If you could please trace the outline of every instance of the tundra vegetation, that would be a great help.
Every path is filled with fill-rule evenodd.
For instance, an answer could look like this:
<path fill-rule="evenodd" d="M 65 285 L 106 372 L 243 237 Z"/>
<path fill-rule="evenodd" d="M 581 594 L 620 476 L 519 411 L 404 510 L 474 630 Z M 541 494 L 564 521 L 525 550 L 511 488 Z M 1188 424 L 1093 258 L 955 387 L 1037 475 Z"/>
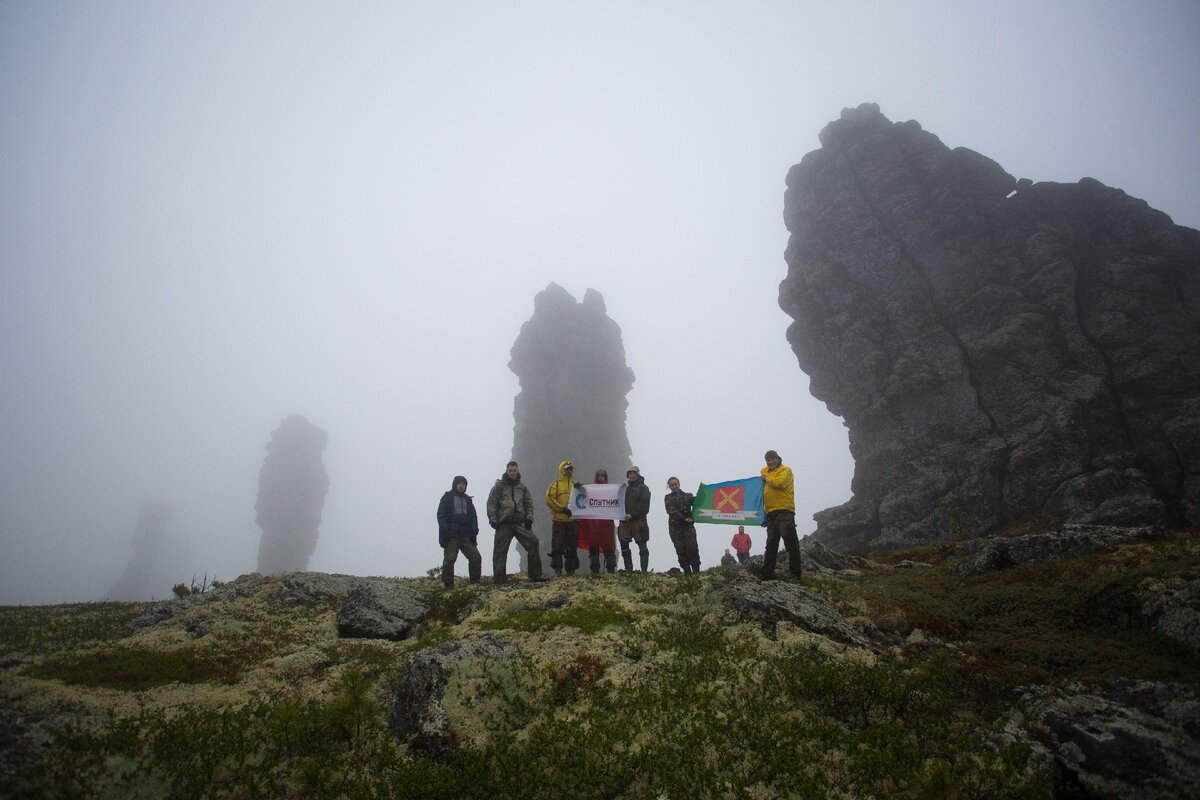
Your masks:
<path fill-rule="evenodd" d="M 724 599 L 738 577 L 736 569 L 711 569 L 692 577 L 651 574 L 567 578 L 544 584 L 466 585 L 447 592 L 432 578 L 402 579 L 422 592 L 429 607 L 414 635 L 402 641 L 338 638 L 335 599 L 285 603 L 282 577 L 242 576 L 220 600 L 175 600 L 177 612 L 150 626 L 129 626 L 146 604 L 112 603 L 0 609 L 1 722 L 8 735 L 0 796 L 46 798 L 680 798 L 1050 798 L 1059 792 L 1052 762 L 1012 734 L 1022 684 L 1106 683 L 1135 679 L 1196 683 L 1200 676 L 1196 656 L 1138 626 L 1139 593 L 1146 584 L 1195 580 L 1200 574 L 1200 544 L 1194 537 L 1145 541 L 1108 553 L 963 577 L 953 575 L 949 545 L 891 554 L 887 562 L 930 564 L 916 570 L 873 561 L 838 577 L 807 573 L 800 584 L 821 596 L 872 643 L 871 648 L 840 643 L 783 621 L 770 626 L 739 616 Z M 515 646 L 519 658 L 466 664 L 446 688 L 445 707 L 459 722 L 455 745 L 442 754 L 420 749 L 389 727 L 393 691 L 412 659 L 444 643 L 491 637 Z"/>

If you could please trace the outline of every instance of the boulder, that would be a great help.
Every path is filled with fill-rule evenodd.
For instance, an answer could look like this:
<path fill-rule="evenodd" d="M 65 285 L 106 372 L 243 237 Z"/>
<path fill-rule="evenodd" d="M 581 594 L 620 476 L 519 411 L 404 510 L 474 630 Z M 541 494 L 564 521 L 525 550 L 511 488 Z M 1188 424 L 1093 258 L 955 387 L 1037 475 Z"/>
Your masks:
<path fill-rule="evenodd" d="M 512 659 L 518 655 L 517 647 L 490 636 L 472 640 L 456 640 L 416 653 L 407 664 L 403 676 L 392 688 L 392 708 L 390 727 L 396 737 L 416 749 L 427 751 L 436 759 L 445 760 L 458 746 L 464 735 L 459 724 L 447 708 L 446 695 L 453 678 L 468 665 L 483 662 L 497 662 Z"/>
<path fill-rule="evenodd" d="M 850 645 L 861 647 L 869 646 L 868 639 L 852 627 L 824 598 L 799 585 L 777 581 L 760 583 L 737 582 L 726 590 L 726 602 L 742 619 L 759 622 L 771 637 L 780 621 L 789 622 L 804 630 Z"/>
<path fill-rule="evenodd" d="M 1181 578 L 1166 585 L 1153 585 L 1143 594 L 1142 615 L 1147 625 L 1151 630 L 1180 644 L 1194 655 L 1200 657 L 1200 579 L 1185 580 Z"/>
<path fill-rule="evenodd" d="M 386 581 L 381 578 L 364 578 L 350 575 L 313 572 L 295 572 L 283 576 L 282 585 L 276 596 L 283 604 L 297 606 L 320 604 L 331 604 L 342 601 L 355 589 L 369 581 Z"/>
<path fill-rule="evenodd" d="M 428 611 L 428 607 L 421 592 L 408 585 L 394 581 L 373 581 L 363 580 L 350 593 L 338 609 L 336 621 L 339 636 L 350 638 L 372 638 L 398 641 L 409 637 Z"/>

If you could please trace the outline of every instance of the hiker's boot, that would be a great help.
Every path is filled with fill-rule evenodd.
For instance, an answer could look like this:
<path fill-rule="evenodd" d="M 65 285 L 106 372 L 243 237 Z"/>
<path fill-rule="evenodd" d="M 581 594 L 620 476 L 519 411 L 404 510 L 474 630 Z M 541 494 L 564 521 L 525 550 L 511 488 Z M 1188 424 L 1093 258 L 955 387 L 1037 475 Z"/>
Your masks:
<path fill-rule="evenodd" d="M 640 565 L 642 573 L 648 571 L 649 556 L 648 552 L 641 552 L 640 555 Z"/>
<path fill-rule="evenodd" d="M 632 555 L 630 551 L 626 550 L 621 552 L 624 564 L 624 571 L 629 573 L 633 572 L 633 568 Z"/>

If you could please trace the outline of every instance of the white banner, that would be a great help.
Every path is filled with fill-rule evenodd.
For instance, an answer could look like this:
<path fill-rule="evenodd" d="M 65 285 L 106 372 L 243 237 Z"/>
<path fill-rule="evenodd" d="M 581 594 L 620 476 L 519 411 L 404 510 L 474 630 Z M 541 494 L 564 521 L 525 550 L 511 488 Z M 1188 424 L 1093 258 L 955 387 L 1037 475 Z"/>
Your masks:
<path fill-rule="evenodd" d="M 599 519 L 622 520 L 625 514 L 625 483 L 617 484 L 594 484 L 584 485 L 582 490 L 573 488 L 568 502 L 573 518 L 584 519 Z"/>

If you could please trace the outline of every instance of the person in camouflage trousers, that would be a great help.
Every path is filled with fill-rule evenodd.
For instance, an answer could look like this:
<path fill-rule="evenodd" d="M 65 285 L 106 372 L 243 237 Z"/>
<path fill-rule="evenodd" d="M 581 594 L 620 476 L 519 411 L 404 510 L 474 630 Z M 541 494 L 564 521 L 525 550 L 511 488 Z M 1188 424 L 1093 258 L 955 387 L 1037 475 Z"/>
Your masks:
<path fill-rule="evenodd" d="M 531 581 L 540 581 L 542 577 L 542 566 L 536 536 L 532 533 L 533 513 L 533 503 L 527 487 L 522 483 L 517 462 L 509 461 L 504 476 L 497 480 L 489 494 L 487 502 L 487 514 L 490 526 L 495 530 L 493 557 L 493 579 L 496 584 L 505 583 L 508 552 L 512 539 L 516 538 L 526 551 L 528 562 L 528 576 Z"/>
<path fill-rule="evenodd" d="M 639 546 L 641 571 L 648 572 L 649 556 L 648 544 L 649 532 L 647 518 L 650 507 L 651 494 L 637 466 L 628 468 L 626 475 L 628 483 L 625 493 L 625 517 L 618 527 L 618 535 L 626 572 L 633 572 L 633 567 L 630 543 L 635 540 Z"/>
<path fill-rule="evenodd" d="M 664 503 L 667 514 L 669 534 L 676 551 L 679 564 L 685 574 L 699 573 L 700 567 L 700 558 L 698 548 L 696 529 L 692 517 L 694 495 L 682 491 L 678 477 L 670 477 L 667 483 L 669 493 L 664 496 Z"/>

